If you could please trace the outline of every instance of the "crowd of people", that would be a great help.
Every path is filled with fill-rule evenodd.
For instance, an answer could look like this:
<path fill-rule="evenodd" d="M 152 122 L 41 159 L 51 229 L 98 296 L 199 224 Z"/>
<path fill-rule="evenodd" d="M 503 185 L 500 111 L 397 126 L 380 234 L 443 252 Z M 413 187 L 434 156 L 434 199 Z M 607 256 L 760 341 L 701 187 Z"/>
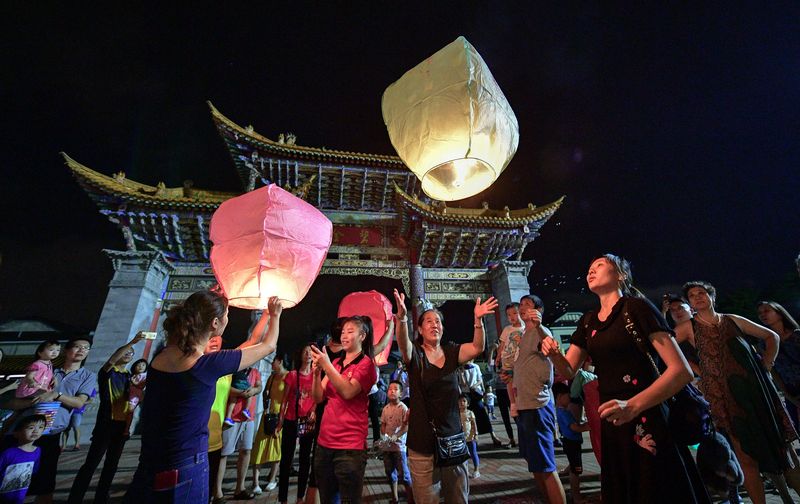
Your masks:
<path fill-rule="evenodd" d="M 468 503 L 470 482 L 482 477 L 477 436 L 484 433 L 496 447 L 517 448 L 543 499 L 550 504 L 567 503 L 561 476 L 568 477 L 572 501 L 580 504 L 584 432 L 600 465 L 603 503 L 710 503 L 717 492 L 738 503 L 741 483 L 754 503 L 765 503 L 765 478 L 791 503 L 791 491 L 800 493 L 800 469 L 792 444 L 797 438 L 800 397 L 800 326 L 780 304 L 767 300 L 754 307 L 760 324 L 737 315 L 716 312 L 716 289 L 706 282 L 686 282 L 681 295 L 666 295 L 659 310 L 634 287 L 629 262 L 610 253 L 593 259 L 585 279 L 599 306 L 581 317 L 565 351 L 543 323 L 544 300 L 530 293 L 504 307 L 508 322 L 494 347 L 486 350 L 484 318 L 500 307 L 494 298 L 474 302 L 472 341 L 455 345 L 444 338 L 444 315 L 434 307 L 421 307 L 410 323 L 405 294 L 394 291 L 395 313 L 384 334 L 376 338 L 369 317 L 353 316 L 334 321 L 326 344 L 305 343 L 291 359 L 276 354 L 283 306 L 278 298 L 271 298 L 264 313 L 255 317 L 247 340 L 236 349 L 222 350 L 222 338 L 228 322 L 227 300 L 215 291 L 199 291 L 169 311 L 163 325 L 166 341 L 150 360 L 133 360 L 142 332 L 115 351 L 95 374 L 83 366 L 92 342 L 80 337 L 66 343 L 60 368 L 52 363 L 62 352 L 59 342 L 42 342 L 24 378 L 4 391 L 17 390 L 4 398 L 4 437 L 0 454 L 0 502 L 22 502 L 27 494 L 37 495 L 37 502 L 52 502 L 59 457 L 89 400 L 97 401 L 97 418 L 85 460 L 72 481 L 68 502 L 83 503 L 95 472 L 105 457 L 93 501 L 106 503 L 136 412 L 141 441 L 138 465 L 124 502 L 225 502 L 222 484 L 228 458 L 237 455 L 234 499 L 245 500 L 278 488 L 278 502 L 288 503 L 296 456 L 296 503 L 361 503 L 370 443 L 368 429 L 383 461 L 391 502 Z M 709 406 L 715 434 L 741 476 L 713 485 L 690 450 L 669 428 L 667 403 L 690 382 L 697 384 Z M 400 358 L 383 388 L 376 359 L 395 335 Z M 492 422 L 498 409 L 508 440 L 494 433 Z M 562 446 L 569 465 L 558 473 L 555 447 Z M 57 406 L 50 418 L 40 413 L 50 402 Z M 77 431 L 72 449 L 81 449 Z M 485 370 L 474 362 L 486 358 Z"/>

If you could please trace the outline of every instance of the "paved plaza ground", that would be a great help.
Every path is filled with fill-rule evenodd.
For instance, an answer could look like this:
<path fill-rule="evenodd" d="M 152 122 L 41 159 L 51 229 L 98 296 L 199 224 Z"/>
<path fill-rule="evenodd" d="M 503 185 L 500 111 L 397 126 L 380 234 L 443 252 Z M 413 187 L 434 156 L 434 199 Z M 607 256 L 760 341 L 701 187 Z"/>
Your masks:
<path fill-rule="evenodd" d="M 543 502 L 531 476 L 526 471 L 526 464 L 520 459 L 516 449 L 494 448 L 488 435 L 482 435 L 479 441 L 479 451 L 481 459 L 481 477 L 470 481 L 470 503 L 517 504 Z M 369 459 L 365 477 L 365 503 L 390 503 L 390 491 L 384 474 L 382 460 Z M 70 486 L 86 454 L 88 446 L 84 446 L 80 452 L 65 451 L 61 456 L 55 498 L 56 502 L 65 502 Z M 137 435 L 127 443 L 112 490 L 112 503 L 119 502 L 133 475 L 139 451 L 139 440 Z M 582 490 L 589 504 L 598 504 L 600 500 L 599 466 L 591 450 L 587 435 L 584 442 Z M 232 495 L 235 484 L 235 457 L 229 457 L 224 487 L 227 496 Z M 251 501 L 228 501 L 244 503 L 264 504 L 277 502 L 277 489 L 266 493 Z M 86 502 L 90 502 L 100 473 L 98 469 L 87 494 Z M 290 485 L 289 502 L 296 502 L 296 478 L 292 478 Z M 567 465 L 566 456 L 557 448 L 557 462 L 559 469 Z M 771 504 L 782 503 L 777 495 L 768 495 L 767 502 Z M 562 478 L 570 502 L 568 478 Z M 494 423 L 497 432 L 504 432 L 503 424 Z M 262 472 L 262 488 L 267 475 Z M 248 473 L 248 486 L 251 481 Z"/>

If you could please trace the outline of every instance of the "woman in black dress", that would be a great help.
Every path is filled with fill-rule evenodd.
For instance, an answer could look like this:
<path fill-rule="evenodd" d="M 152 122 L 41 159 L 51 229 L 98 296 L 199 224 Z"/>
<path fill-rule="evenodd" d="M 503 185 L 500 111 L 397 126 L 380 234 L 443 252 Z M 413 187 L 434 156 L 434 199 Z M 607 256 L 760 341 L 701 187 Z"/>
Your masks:
<path fill-rule="evenodd" d="M 703 485 L 687 447 L 676 445 L 668 430 L 662 404 L 692 379 L 691 370 L 679 350 L 664 319 L 653 305 L 644 299 L 632 295 L 632 278 L 628 261 L 611 254 L 604 254 L 591 263 L 587 277 L 588 288 L 600 299 L 600 311 L 586 313 L 580 320 L 566 356 L 561 354 L 558 343 L 550 337 L 542 343 L 542 351 L 549 356 L 561 375 L 572 377 L 587 357 L 591 357 L 598 377 L 601 404 L 599 410 L 602 419 L 601 444 L 603 448 L 601 486 L 603 503 L 711 503 L 710 499 Z M 648 336 L 650 354 L 660 358 L 667 366 L 660 377 L 656 375 L 648 358 L 637 345 L 626 326 L 630 320 L 639 332 Z"/>

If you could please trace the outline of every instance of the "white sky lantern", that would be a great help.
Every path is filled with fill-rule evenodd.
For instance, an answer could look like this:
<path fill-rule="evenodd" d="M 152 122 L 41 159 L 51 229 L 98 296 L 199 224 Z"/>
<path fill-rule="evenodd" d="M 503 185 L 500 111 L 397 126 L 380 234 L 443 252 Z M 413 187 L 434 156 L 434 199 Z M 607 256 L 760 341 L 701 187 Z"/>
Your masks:
<path fill-rule="evenodd" d="M 517 119 L 507 100 L 480 55 L 464 37 L 460 37 L 406 73 L 384 91 L 382 103 L 383 117 L 392 143 L 401 158 L 420 180 L 423 191 L 432 198 L 444 201 L 463 199 L 478 193 L 489 187 L 505 168 L 517 150 L 519 135 Z"/>
<path fill-rule="evenodd" d="M 210 258 L 213 271 L 231 306 L 247 309 L 266 309 L 269 297 L 278 296 L 283 302 L 284 307 L 293 307 L 303 299 L 320 272 L 332 240 L 332 225 L 326 216 L 313 206 L 275 185 L 272 184 L 223 202 L 212 217 L 209 232 L 213 245 Z"/>

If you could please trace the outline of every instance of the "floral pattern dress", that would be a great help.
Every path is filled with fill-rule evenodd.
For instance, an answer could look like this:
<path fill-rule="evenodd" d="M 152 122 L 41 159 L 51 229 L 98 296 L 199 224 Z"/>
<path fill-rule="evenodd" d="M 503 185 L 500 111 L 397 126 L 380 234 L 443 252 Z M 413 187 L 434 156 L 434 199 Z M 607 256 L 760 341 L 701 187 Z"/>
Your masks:
<path fill-rule="evenodd" d="M 602 459 L 601 489 L 603 503 L 711 503 L 687 446 L 676 446 L 667 428 L 665 413 L 661 405 L 640 413 L 639 417 L 625 424 L 615 425 L 603 420 L 601 429 Z M 642 352 L 625 326 L 625 311 L 640 333 L 648 335 L 658 332 L 672 333 L 666 322 L 653 305 L 643 299 L 623 297 L 616 304 L 607 318 L 601 322 L 595 312 L 586 313 L 579 322 L 570 342 L 587 351 L 593 362 L 598 381 L 601 404 L 612 399 L 627 400 L 647 388 L 657 377 L 648 358 Z M 657 356 L 655 350 L 648 344 L 651 355 Z"/>
<path fill-rule="evenodd" d="M 700 386 L 710 405 L 711 414 L 717 429 L 733 437 L 740 445 L 742 450 L 757 461 L 762 472 L 775 473 L 781 472 L 790 467 L 786 448 L 797 436 L 774 386 L 754 349 L 748 344 L 742 331 L 730 317 L 723 315 L 719 325 L 708 325 L 693 319 L 692 324 L 700 360 L 701 378 Z"/>

